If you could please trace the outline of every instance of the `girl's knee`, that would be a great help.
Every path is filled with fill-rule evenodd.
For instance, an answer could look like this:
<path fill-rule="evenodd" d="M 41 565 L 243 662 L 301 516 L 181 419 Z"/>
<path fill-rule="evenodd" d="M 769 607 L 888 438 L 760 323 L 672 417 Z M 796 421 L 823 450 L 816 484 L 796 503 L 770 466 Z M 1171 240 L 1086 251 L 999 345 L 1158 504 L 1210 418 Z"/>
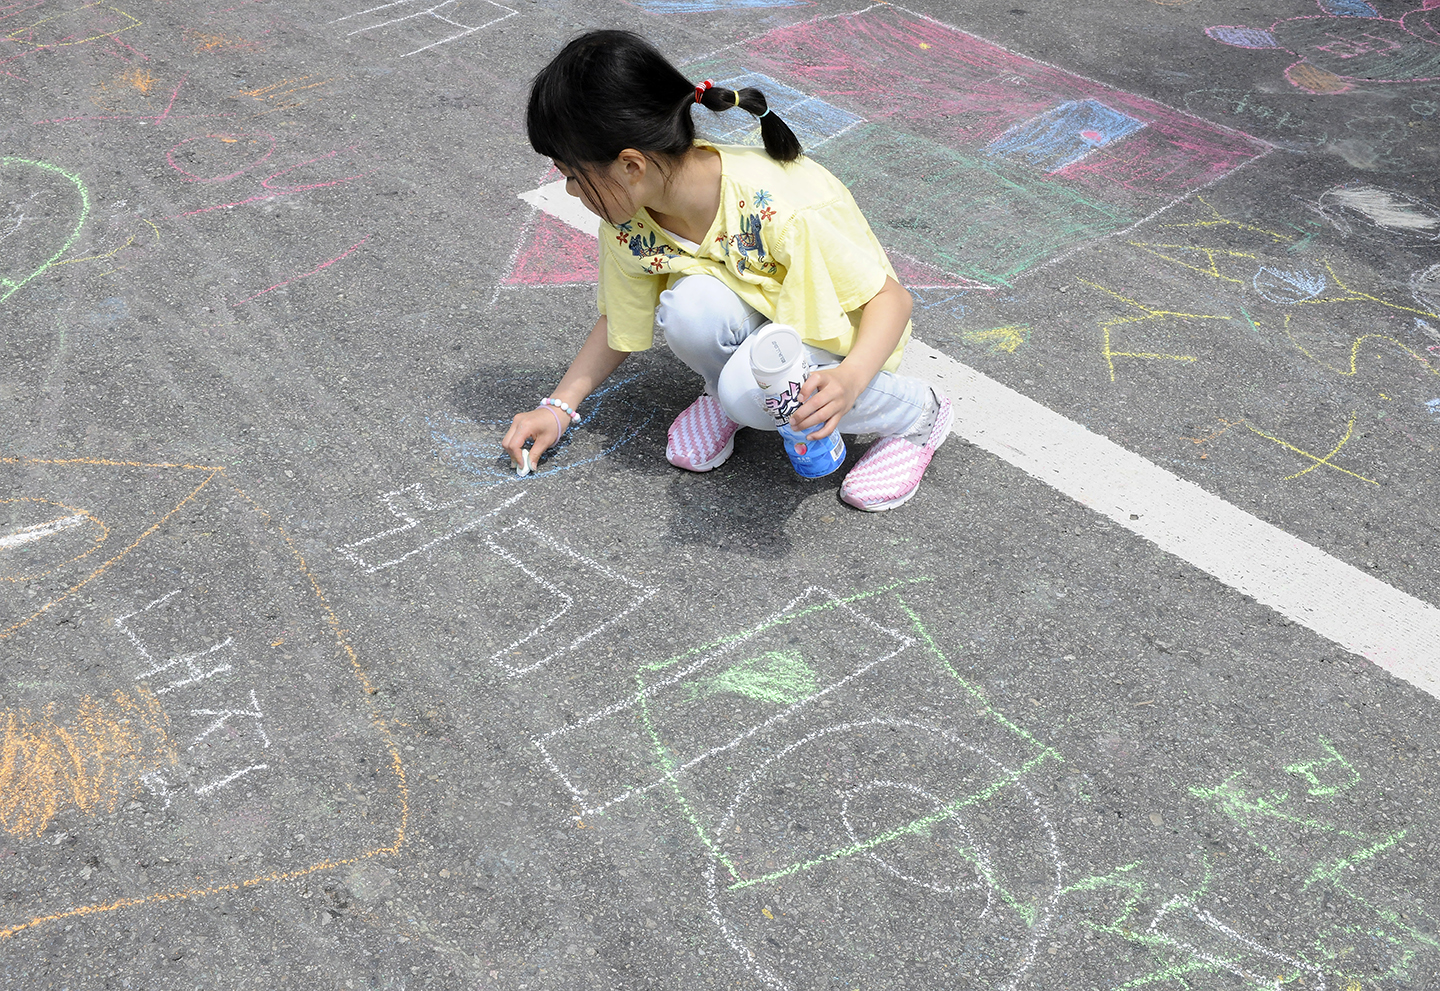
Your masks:
<path fill-rule="evenodd" d="M 718 382 L 717 397 L 729 417 L 741 425 L 763 430 L 776 430 L 775 424 L 763 406 L 763 392 L 756 383 L 751 367 L 750 354 L 754 338 L 747 338 L 728 359 L 720 375 Z"/>
<path fill-rule="evenodd" d="M 715 337 L 717 328 L 728 328 L 737 316 L 743 318 L 745 307 L 737 295 L 719 280 L 710 275 L 692 275 L 679 280 L 674 287 L 661 292 L 656 312 L 656 326 L 666 334 L 667 339 L 686 338 L 698 335 L 708 338 Z"/>

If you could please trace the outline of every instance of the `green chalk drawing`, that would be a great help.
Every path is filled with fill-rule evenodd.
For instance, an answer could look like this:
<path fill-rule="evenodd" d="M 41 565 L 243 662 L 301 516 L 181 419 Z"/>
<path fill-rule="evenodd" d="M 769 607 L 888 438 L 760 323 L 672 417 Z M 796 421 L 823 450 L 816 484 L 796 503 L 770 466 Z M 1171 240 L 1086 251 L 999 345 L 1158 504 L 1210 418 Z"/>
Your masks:
<path fill-rule="evenodd" d="M 874 590 L 800 610 L 777 618 L 755 630 L 749 630 L 717 639 L 661 661 L 643 665 L 636 674 L 640 719 L 655 751 L 657 764 L 668 774 L 673 774 L 677 765 L 670 750 L 661 740 L 655 727 L 646 692 L 645 675 L 665 670 L 689 658 L 792 622 L 809 615 L 834 609 L 841 604 L 849 604 L 886 594 L 906 585 L 931 582 L 930 578 L 923 577 L 893 583 Z M 670 776 L 667 784 L 683 815 L 690 824 L 702 844 L 725 868 L 733 879 L 740 880 L 741 874 L 720 845 L 715 842 L 686 797 L 676 777 Z"/>
<path fill-rule="evenodd" d="M 760 701 L 781 705 L 791 705 L 816 693 L 820 687 L 816 672 L 805 664 L 798 651 L 771 651 L 740 663 L 713 677 L 692 687 L 692 691 L 707 694 L 730 692 Z"/>
<path fill-rule="evenodd" d="M 33 271 L 16 279 L 0 276 L 0 302 L 4 302 L 17 291 L 57 262 L 73 245 L 88 216 L 90 209 L 89 193 L 82 180 L 77 176 L 49 163 L 14 157 L 0 158 L 0 168 L 25 167 L 49 172 L 64 178 L 74 185 L 80 197 L 80 213 L 73 229 L 58 250 Z"/>
<path fill-rule="evenodd" d="M 1360 776 L 1351 764 L 1325 738 L 1320 738 L 1319 743 L 1329 756 L 1324 759 L 1292 764 L 1284 768 L 1286 773 L 1303 776 L 1309 784 L 1308 795 L 1319 797 L 1332 797 L 1360 782 Z M 1327 784 L 1327 780 L 1336 782 Z"/>
<path fill-rule="evenodd" d="M 1049 760 L 1064 761 L 1060 754 L 1008 719 L 991 705 L 980 688 L 962 677 L 928 631 L 916 612 L 905 602 L 897 589 L 931 579 L 916 579 L 801 610 L 779 618 L 758 630 L 724 638 L 646 667 L 637 673 L 641 720 L 653 745 L 657 764 L 668 771 L 676 764 L 655 730 L 645 692 L 644 674 L 667 669 L 688 657 L 824 610 L 891 592 L 925 649 L 945 674 L 959 684 L 975 700 L 977 716 L 990 719 L 1030 744 L 1037 752 L 1019 766 L 974 793 L 951 800 L 940 809 L 853 844 L 746 879 L 714 839 L 687 798 L 677 777 L 668 782 L 673 796 L 700 841 L 731 876 L 727 890 L 734 891 L 787 878 L 821 866 L 871 852 L 905 837 L 922 835 L 963 808 L 982 805 Z M 705 691 L 733 691 L 763 701 L 792 705 L 820 690 L 813 672 L 795 652 L 769 652 L 734 667 L 702 683 Z M 1034 927 L 1041 906 L 1016 897 L 975 851 L 957 847 L 956 854 L 971 865 L 995 893 L 1027 926 Z"/>

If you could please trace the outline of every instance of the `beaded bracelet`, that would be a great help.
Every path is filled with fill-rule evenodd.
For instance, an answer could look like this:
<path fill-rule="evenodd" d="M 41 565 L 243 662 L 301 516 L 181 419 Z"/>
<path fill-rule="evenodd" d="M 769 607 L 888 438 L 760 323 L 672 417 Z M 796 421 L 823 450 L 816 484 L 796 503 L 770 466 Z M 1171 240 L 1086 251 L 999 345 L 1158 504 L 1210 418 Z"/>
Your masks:
<path fill-rule="evenodd" d="M 565 402 L 551 397 L 545 397 L 540 402 L 541 405 L 560 409 L 568 415 L 573 423 L 577 423 L 581 420 L 581 416 Z"/>

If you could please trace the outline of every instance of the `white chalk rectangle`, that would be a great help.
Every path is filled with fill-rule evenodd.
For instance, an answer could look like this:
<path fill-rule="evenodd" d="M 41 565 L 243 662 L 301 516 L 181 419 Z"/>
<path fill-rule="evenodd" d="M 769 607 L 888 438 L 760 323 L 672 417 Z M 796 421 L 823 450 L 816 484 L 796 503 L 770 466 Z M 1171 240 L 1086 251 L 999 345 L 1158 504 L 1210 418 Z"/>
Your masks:
<path fill-rule="evenodd" d="M 760 731 L 788 717 L 881 664 L 889 662 L 914 643 L 913 637 L 882 625 L 824 589 L 810 588 L 772 617 L 744 633 L 675 660 L 674 664 L 641 673 L 641 690 L 574 723 L 545 734 L 536 741 L 548 765 L 573 794 L 583 814 L 592 814 L 663 784 L 709 758 L 732 750 Z"/>

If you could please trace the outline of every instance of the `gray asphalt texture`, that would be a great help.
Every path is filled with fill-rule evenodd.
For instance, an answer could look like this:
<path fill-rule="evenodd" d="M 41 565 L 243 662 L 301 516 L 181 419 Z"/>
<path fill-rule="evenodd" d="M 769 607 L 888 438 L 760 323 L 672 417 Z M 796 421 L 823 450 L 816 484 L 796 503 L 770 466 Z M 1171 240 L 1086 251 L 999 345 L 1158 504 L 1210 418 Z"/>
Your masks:
<path fill-rule="evenodd" d="M 602 25 L 640 29 L 698 77 L 760 72 L 809 94 L 817 65 L 835 69 L 815 156 L 849 181 L 885 244 L 918 257 L 916 337 L 1423 601 L 1440 602 L 1435 474 L 1440 420 L 1440 151 L 1440 13 L 1393 1 L 1315 3 L 1153 2 L 880 6 L 735 2 L 315 4 L 147 2 L 141 8 L 39 0 L 0 9 L 0 716 L 0 980 L 5 988 L 988 989 L 1415 989 L 1440 987 L 1440 891 L 1435 814 L 1437 701 L 955 438 L 940 451 L 917 498 L 898 512 L 866 516 L 838 502 L 839 478 L 799 480 L 771 438 L 744 431 L 722 469 L 692 476 L 665 464 L 665 429 L 699 385 L 662 347 L 626 363 L 537 476 L 517 481 L 497 453 L 503 424 L 555 383 L 593 319 L 593 287 L 520 194 L 551 180 L 520 124 L 527 81 L 574 32 Z M 1060 100 L 1146 100 L 1187 113 L 1181 136 L 1228 134 L 1236 157 L 1204 180 L 1112 165 L 1080 213 L 988 216 L 950 188 L 948 128 L 998 109 L 1049 72 Z M 880 102 L 842 83 L 952 43 L 955 27 L 1027 59 L 991 63 L 975 104 Z M 849 29 L 850 63 L 755 42 Z M 1269 29 L 1287 51 L 1220 44 L 1206 27 Z"/>

